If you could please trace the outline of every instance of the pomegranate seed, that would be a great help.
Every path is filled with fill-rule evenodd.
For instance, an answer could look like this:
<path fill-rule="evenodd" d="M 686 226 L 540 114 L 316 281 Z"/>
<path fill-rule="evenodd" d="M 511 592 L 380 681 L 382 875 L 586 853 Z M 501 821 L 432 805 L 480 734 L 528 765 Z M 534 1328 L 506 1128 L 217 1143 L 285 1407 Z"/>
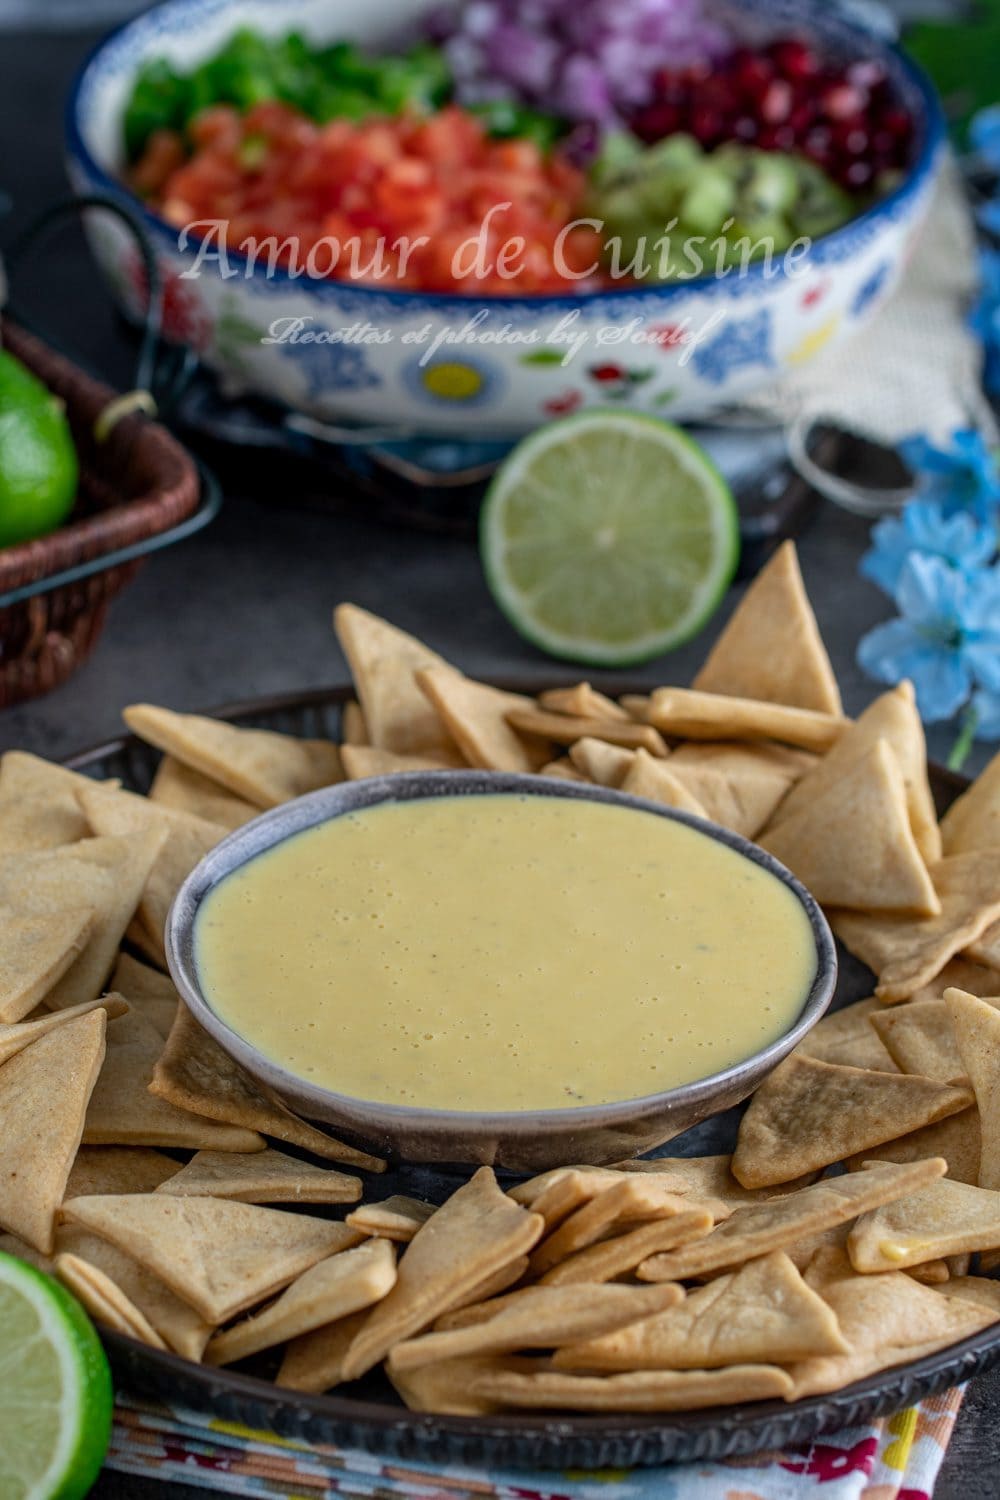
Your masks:
<path fill-rule="evenodd" d="M 863 111 L 866 101 L 861 91 L 846 83 L 838 83 L 826 89 L 821 97 L 821 108 L 830 120 L 844 120 Z"/>
<path fill-rule="evenodd" d="M 761 118 L 769 124 L 778 124 L 788 119 L 791 112 L 793 97 L 791 85 L 784 79 L 775 79 L 769 84 L 760 101 L 759 107 Z"/>
<path fill-rule="evenodd" d="M 849 188 L 858 189 L 868 186 L 874 178 L 874 170 L 870 161 L 858 160 L 850 163 L 843 172 L 843 181 Z"/>

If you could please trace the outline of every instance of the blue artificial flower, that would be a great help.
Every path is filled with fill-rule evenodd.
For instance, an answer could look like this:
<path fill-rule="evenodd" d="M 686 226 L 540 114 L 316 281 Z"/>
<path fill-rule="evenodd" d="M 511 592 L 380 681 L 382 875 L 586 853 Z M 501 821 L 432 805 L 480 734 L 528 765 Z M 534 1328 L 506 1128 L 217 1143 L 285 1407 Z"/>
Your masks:
<path fill-rule="evenodd" d="M 934 446 L 925 436 L 915 436 L 904 440 L 898 448 L 908 467 L 918 476 L 920 497 L 936 501 L 948 517 L 958 511 L 972 511 L 982 523 L 994 524 L 1000 502 L 1000 474 L 995 453 L 987 444 L 981 433 L 972 428 L 953 432 L 949 449 Z"/>
<path fill-rule="evenodd" d="M 996 552 L 997 540 L 995 529 L 980 524 L 970 512 L 960 511 L 948 516 L 938 502 L 931 500 L 915 500 L 907 503 L 900 515 L 884 519 L 873 528 L 871 535 L 872 545 L 860 561 L 859 571 L 890 596 L 894 596 L 903 566 L 910 553 L 917 552 L 940 557 L 956 566 L 977 567 L 988 563 Z"/>
<path fill-rule="evenodd" d="M 1000 395 L 1000 252 L 985 248 L 980 250 L 980 292 L 969 318 L 970 327 L 983 346 L 984 356 L 983 383 L 990 395 Z"/>
<path fill-rule="evenodd" d="M 979 690 L 972 699 L 972 708 L 976 717 L 975 722 L 974 737 L 979 740 L 990 741 L 1000 740 L 1000 694 Z"/>
<path fill-rule="evenodd" d="M 874 628 L 860 641 L 857 657 L 860 667 L 876 679 L 892 685 L 907 677 L 913 681 L 920 715 L 927 723 L 953 718 L 976 689 L 1000 694 L 1000 568 L 956 568 L 940 557 L 911 553 L 901 569 L 895 595 L 901 617 Z"/>
<path fill-rule="evenodd" d="M 971 119 L 968 133 L 971 147 L 982 164 L 1000 173 L 1000 104 L 994 104 L 978 111 Z"/>

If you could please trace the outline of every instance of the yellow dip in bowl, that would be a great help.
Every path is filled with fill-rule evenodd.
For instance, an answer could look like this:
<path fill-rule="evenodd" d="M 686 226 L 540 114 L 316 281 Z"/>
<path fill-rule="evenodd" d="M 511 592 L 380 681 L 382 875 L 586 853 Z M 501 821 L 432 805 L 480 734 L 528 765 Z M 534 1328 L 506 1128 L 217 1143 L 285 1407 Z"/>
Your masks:
<path fill-rule="evenodd" d="M 339 815 L 278 842 L 228 873 L 202 896 L 194 919 L 193 954 L 201 994 L 215 1015 L 267 1059 L 311 1085 L 373 1103 L 455 1111 L 539 1111 L 599 1105 L 656 1094 L 728 1069 L 784 1036 L 799 1018 L 817 973 L 817 943 L 807 910 L 793 888 L 765 867 L 692 825 L 613 799 L 485 793 L 388 800 Z"/>

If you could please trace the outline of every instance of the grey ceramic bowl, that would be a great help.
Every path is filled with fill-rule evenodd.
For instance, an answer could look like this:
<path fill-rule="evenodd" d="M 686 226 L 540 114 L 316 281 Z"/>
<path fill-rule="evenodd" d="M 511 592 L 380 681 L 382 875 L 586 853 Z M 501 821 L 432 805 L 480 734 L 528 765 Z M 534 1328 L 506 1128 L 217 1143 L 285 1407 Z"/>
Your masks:
<path fill-rule="evenodd" d="M 706 1118 L 743 1100 L 800 1041 L 826 1010 L 836 986 L 837 962 L 834 941 L 822 912 L 807 890 L 771 856 L 743 838 L 704 820 L 616 791 L 564 780 L 496 773 L 465 771 L 403 774 L 338 784 L 278 807 L 237 830 L 209 853 L 181 887 L 167 921 L 166 948 L 170 969 L 183 1000 L 212 1036 L 257 1079 L 303 1116 L 325 1124 L 375 1150 L 415 1162 L 484 1163 L 514 1171 L 533 1172 L 568 1163 L 605 1164 L 648 1151 Z M 212 1010 L 201 991 L 194 956 L 194 929 L 199 905 L 209 891 L 235 869 L 289 837 L 344 814 L 383 803 L 444 796 L 470 796 L 493 793 L 583 799 L 631 807 L 688 824 L 771 872 L 793 891 L 808 915 L 817 948 L 817 973 L 795 1025 L 778 1040 L 737 1065 L 706 1078 L 653 1095 L 602 1105 L 550 1110 L 487 1113 L 391 1105 L 349 1097 L 304 1081 L 261 1054 Z"/>

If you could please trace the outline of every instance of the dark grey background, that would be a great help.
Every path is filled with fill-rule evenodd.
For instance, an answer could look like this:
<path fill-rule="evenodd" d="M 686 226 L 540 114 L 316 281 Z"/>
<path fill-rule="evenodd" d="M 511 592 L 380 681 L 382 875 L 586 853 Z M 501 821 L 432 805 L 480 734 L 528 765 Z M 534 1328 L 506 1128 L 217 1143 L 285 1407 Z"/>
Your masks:
<path fill-rule="evenodd" d="M 570 670 L 551 663 L 520 641 L 499 615 L 485 589 L 473 544 L 386 527 L 374 521 L 298 511 L 292 486 L 265 505 L 230 492 L 221 519 L 202 536 L 154 559 L 111 610 L 106 633 L 89 663 L 63 688 L 46 698 L 0 714 L 0 749 L 18 746 L 56 757 L 117 732 L 121 707 L 140 698 L 192 710 L 239 697 L 345 681 L 346 668 L 329 626 L 333 604 L 350 598 L 413 630 L 467 671 L 570 680 Z M 0 240 L 67 189 L 62 166 L 61 113 L 68 82 L 96 32 L 0 32 L 0 189 L 13 199 L 12 216 L 0 226 Z M 800 543 L 804 573 L 850 712 L 863 708 L 876 690 L 853 663 L 859 634 L 889 613 L 881 594 L 857 578 L 856 565 L 868 536 L 866 524 L 827 507 Z M 18 288 L 33 317 L 114 380 L 129 383 L 129 347 L 74 232 L 57 238 Z M 980 1380 L 966 1401 L 937 1492 L 938 1500 L 993 1500 L 1000 1490 L 1000 1374 Z M 688 681 L 722 622 L 719 618 L 691 645 L 635 675 L 649 684 Z M 93 1491 L 102 1500 L 137 1500 L 164 1487 L 108 1472 Z M 954 731 L 941 729 L 930 734 L 931 752 L 945 757 Z M 170 1485 L 163 1500 L 196 1500 L 205 1490 Z M 980 745 L 970 765 L 983 765 L 989 749 Z"/>

